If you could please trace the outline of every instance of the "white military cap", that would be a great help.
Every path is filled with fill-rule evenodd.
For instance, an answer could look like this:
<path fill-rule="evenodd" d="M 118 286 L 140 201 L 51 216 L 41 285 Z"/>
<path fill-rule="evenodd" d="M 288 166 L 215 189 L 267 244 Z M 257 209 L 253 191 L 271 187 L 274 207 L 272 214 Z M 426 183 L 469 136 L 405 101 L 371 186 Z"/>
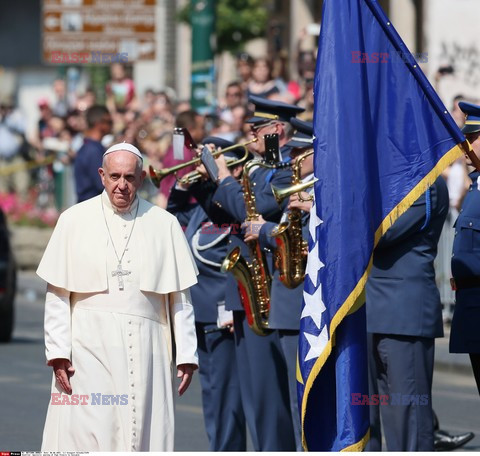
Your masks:
<path fill-rule="evenodd" d="M 134 154 L 140 158 L 143 162 L 143 158 L 141 153 L 138 148 L 131 144 L 124 142 L 123 143 L 119 143 L 114 145 L 107 149 L 103 155 L 104 157 L 108 154 L 113 152 L 122 150 L 130 152 Z"/>

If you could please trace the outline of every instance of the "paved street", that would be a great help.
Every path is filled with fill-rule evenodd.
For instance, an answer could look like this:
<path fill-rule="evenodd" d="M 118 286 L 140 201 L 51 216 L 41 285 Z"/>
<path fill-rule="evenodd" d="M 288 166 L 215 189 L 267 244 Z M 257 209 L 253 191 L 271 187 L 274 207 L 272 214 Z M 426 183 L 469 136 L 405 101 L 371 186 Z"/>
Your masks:
<path fill-rule="evenodd" d="M 16 326 L 13 341 L 8 344 L 0 345 L 0 383 L 1 387 L 0 406 L 0 450 L 39 450 L 43 425 L 49 398 L 51 370 L 44 365 L 43 331 L 42 326 L 44 284 L 31 273 L 20 273 L 20 292 L 17 298 Z M 439 341 L 437 352 L 443 363 L 437 366 L 434 378 L 434 407 L 439 417 L 442 428 L 454 433 L 473 431 L 478 434 L 463 450 L 480 451 L 480 399 L 465 363 L 456 365 L 449 362 L 453 359 L 446 352 L 446 341 Z M 208 451 L 208 445 L 203 423 L 198 375 L 186 395 L 177 401 L 176 451 Z"/>
<path fill-rule="evenodd" d="M 8 344 L 0 345 L 0 383 L 1 387 L 0 406 L 0 451 L 40 450 L 41 441 L 44 421 L 49 399 L 51 380 L 51 368 L 47 367 L 44 362 L 43 327 L 44 283 L 29 272 L 19 274 L 19 292 L 16 302 L 16 322 L 13 340 Z M 203 424 L 200 387 L 197 374 L 189 390 L 177 402 L 176 440 L 175 447 L 177 451 L 208 451 L 208 443 Z"/>

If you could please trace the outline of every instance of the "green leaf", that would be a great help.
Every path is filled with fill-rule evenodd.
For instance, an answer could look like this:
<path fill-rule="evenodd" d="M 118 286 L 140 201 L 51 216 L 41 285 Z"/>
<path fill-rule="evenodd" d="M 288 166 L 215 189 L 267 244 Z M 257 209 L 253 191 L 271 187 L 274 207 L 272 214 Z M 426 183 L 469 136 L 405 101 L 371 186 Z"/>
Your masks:
<path fill-rule="evenodd" d="M 246 42 L 257 37 L 261 37 L 265 36 L 268 17 L 268 13 L 265 4 L 267 2 L 260 0 L 218 0 L 216 3 L 216 21 L 217 47 L 216 52 L 220 53 L 224 51 L 237 52 L 243 49 Z M 180 10 L 177 15 L 177 20 L 191 25 L 191 5 L 189 2 L 185 7 Z"/>

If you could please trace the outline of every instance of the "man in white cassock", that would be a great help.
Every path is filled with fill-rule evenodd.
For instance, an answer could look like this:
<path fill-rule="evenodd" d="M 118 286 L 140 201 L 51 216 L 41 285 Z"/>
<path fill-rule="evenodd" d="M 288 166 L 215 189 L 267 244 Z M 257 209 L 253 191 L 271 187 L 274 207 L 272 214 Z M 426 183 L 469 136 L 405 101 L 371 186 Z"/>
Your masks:
<path fill-rule="evenodd" d="M 113 146 L 105 152 L 102 166 L 99 170 L 105 190 L 101 195 L 73 206 L 61 215 L 37 271 L 38 275 L 47 282 L 45 317 L 45 337 L 47 364 L 53 367 L 52 393 L 45 424 L 42 451 L 172 451 L 174 439 L 174 385 L 172 351 L 176 353 L 177 377 L 182 378 L 177 392 L 181 395 L 186 390 L 197 367 L 196 336 L 189 287 L 196 283 L 197 269 L 181 228 L 174 216 L 135 195 L 145 176 L 140 150 L 129 144 L 123 143 Z"/>

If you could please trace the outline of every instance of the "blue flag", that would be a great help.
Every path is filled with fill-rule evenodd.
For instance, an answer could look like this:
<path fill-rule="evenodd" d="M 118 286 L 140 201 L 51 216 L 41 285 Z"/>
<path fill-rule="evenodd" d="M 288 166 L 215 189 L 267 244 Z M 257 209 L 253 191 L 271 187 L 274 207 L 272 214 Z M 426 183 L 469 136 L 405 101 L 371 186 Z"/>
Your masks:
<path fill-rule="evenodd" d="M 315 101 L 314 118 L 315 177 L 319 178 L 314 188 L 316 202 L 311 211 L 309 249 L 299 341 L 297 378 L 302 425 L 302 436 L 305 449 L 316 451 L 362 450 L 367 442 L 369 433 L 368 407 L 357 405 L 359 394 L 368 394 L 365 308 L 364 290 L 376 243 L 397 218 L 434 182 L 444 168 L 462 155 L 465 139 L 397 33 L 375 0 L 325 0 L 322 21 L 314 88 Z"/>

